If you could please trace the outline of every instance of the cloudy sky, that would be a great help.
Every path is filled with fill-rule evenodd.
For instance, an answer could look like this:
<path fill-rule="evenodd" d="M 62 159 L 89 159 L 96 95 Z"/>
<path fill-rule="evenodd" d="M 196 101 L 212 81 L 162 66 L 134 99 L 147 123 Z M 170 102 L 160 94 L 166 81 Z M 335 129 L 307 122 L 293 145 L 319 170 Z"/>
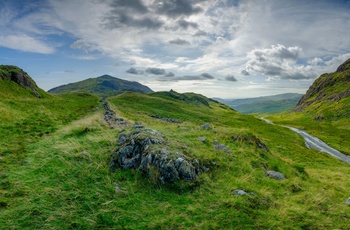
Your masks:
<path fill-rule="evenodd" d="M 48 90 L 56 86 L 106 74 L 128 80 L 141 82 L 156 91 L 172 89 L 179 92 L 196 92 L 211 97 L 234 98 L 251 97 L 291 92 L 304 93 L 312 83 L 320 74 L 333 71 L 344 61 L 350 57 L 350 1 L 330 0 L 132 0 L 0 0 L 0 64 L 9 64 L 16 65 L 28 72 L 41 88 Z"/>

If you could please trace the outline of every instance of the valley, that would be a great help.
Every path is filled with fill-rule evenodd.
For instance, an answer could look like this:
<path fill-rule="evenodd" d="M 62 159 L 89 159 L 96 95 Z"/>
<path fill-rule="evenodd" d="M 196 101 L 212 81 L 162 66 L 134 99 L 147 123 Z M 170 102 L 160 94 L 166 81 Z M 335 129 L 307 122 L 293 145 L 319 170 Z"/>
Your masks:
<path fill-rule="evenodd" d="M 195 93 L 178 93 L 174 91 L 145 93 L 127 92 L 103 99 L 86 91 L 78 91 L 59 94 L 49 94 L 36 88 L 41 97 L 36 97 L 32 90 L 4 79 L 0 85 L 10 93 L 1 94 L 0 151 L 0 202 L 1 206 L 0 225 L 14 229 L 71 229 L 119 228 L 134 229 L 146 228 L 155 229 L 286 229 L 323 229 L 332 228 L 347 229 L 350 217 L 346 201 L 349 197 L 349 165 L 319 151 L 307 148 L 302 137 L 288 129 L 270 124 L 252 115 L 244 115 L 223 104 Z M 146 140 L 157 134 L 157 141 L 152 139 L 155 145 L 150 145 L 140 154 L 158 159 L 163 155 L 168 157 L 167 170 L 171 169 L 172 160 L 182 159 L 192 163 L 198 162 L 195 176 L 189 178 L 185 176 L 192 166 L 178 166 L 180 176 L 169 181 L 162 179 L 165 165 L 158 168 L 156 161 L 149 161 L 146 171 L 134 168 L 112 167 L 116 155 L 121 154 L 130 146 L 136 151 L 140 140 Z M 302 114 L 284 113 L 266 117 L 277 123 L 285 125 L 288 116 L 301 118 Z M 292 124 L 297 124 L 297 120 L 290 119 Z M 154 133 L 150 136 L 145 136 L 147 132 Z"/>

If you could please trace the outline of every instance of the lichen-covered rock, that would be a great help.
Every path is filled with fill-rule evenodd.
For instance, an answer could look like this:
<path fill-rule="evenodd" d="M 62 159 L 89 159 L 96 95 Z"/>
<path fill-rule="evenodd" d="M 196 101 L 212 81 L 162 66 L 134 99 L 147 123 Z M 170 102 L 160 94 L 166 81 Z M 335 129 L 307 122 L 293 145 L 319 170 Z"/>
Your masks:
<path fill-rule="evenodd" d="M 274 171 L 270 170 L 268 171 L 266 171 L 266 175 L 272 178 L 277 180 L 281 180 L 285 179 L 285 175 L 279 172 Z"/>
<path fill-rule="evenodd" d="M 194 181 L 198 174 L 203 172 L 205 166 L 201 166 L 197 159 L 192 159 L 180 153 L 172 153 L 166 149 L 166 143 L 165 139 L 161 133 L 155 130 L 143 128 L 136 128 L 130 134 L 121 133 L 118 142 L 118 148 L 111 154 L 110 170 L 114 172 L 117 168 L 128 169 L 135 169 L 140 171 L 144 174 L 151 177 L 157 176 L 160 181 L 164 183 L 167 182 L 173 182 L 179 180 L 185 180 Z"/>

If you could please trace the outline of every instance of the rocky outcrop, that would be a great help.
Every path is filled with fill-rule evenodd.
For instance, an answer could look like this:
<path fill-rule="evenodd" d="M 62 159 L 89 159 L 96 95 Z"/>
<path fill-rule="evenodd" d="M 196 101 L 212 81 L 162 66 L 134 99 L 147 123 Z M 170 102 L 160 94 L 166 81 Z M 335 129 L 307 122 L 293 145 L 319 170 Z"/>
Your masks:
<path fill-rule="evenodd" d="M 322 75 L 314 81 L 314 82 L 309 88 L 304 96 L 300 100 L 294 110 L 296 112 L 302 111 L 309 106 L 314 103 L 321 101 L 325 101 L 325 100 L 334 102 L 350 96 L 350 92 L 349 87 L 345 87 L 350 84 L 350 58 L 337 68 L 336 72 Z"/>
<path fill-rule="evenodd" d="M 119 137 L 118 147 L 111 155 L 110 170 L 114 171 L 119 168 L 126 169 L 133 169 L 141 171 L 145 175 L 158 180 L 162 183 L 166 183 L 181 180 L 193 181 L 199 174 L 208 169 L 204 166 L 201 165 L 197 159 L 193 159 L 178 152 L 170 152 L 166 147 L 166 141 L 163 135 L 158 131 L 140 127 L 142 128 L 135 128 L 129 133 L 121 133 Z"/>
<path fill-rule="evenodd" d="M 30 89 L 35 97 L 40 98 L 40 94 L 37 92 L 38 87 L 33 79 L 25 72 L 21 69 L 15 66 L 9 65 L 0 65 L 0 80 L 9 80 L 14 82 L 22 87 L 26 87 Z"/>
<path fill-rule="evenodd" d="M 285 179 L 285 175 L 279 172 L 274 171 L 270 170 L 271 171 L 266 171 L 266 174 L 267 176 L 277 180 L 281 180 Z"/>

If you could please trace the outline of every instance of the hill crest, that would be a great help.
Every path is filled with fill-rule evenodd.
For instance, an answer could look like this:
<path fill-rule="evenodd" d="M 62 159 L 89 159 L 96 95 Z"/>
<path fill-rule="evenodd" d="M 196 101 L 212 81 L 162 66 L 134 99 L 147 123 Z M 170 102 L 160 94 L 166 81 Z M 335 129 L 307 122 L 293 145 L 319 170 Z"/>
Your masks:
<path fill-rule="evenodd" d="M 297 112 L 302 111 L 312 105 L 324 101 L 337 102 L 341 100 L 350 96 L 350 59 L 347 60 L 337 68 L 336 72 L 323 74 L 318 78 L 314 82 L 309 88 L 304 96 L 300 100 L 294 110 Z"/>
<path fill-rule="evenodd" d="M 10 65 L 0 65 L 0 79 L 3 97 L 13 96 L 18 97 L 24 96 L 24 94 L 31 94 L 37 98 L 41 98 L 46 93 L 38 87 L 36 83 L 25 71 L 20 68 L 16 66 Z"/>
<path fill-rule="evenodd" d="M 150 88 L 138 82 L 133 81 L 129 81 L 121 79 L 108 75 L 104 75 L 94 78 L 89 78 L 85 80 L 67 84 L 56 87 L 47 91 L 50 93 L 58 94 L 61 93 L 65 93 L 75 91 L 84 90 L 94 94 L 107 96 L 120 94 L 122 92 L 128 91 L 144 93 L 154 92 Z"/>

